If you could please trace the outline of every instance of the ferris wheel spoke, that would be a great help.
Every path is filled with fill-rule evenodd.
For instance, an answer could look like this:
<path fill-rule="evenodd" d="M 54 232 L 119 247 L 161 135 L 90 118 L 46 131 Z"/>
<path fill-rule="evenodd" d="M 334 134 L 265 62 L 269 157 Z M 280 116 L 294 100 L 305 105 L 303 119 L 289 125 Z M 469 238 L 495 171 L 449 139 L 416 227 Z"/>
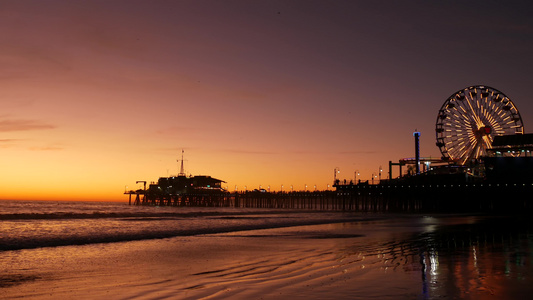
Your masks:
<path fill-rule="evenodd" d="M 483 136 L 482 140 L 484 144 L 484 150 L 489 149 L 491 147 L 492 143 L 492 141 L 490 137 L 488 136 Z"/>
<path fill-rule="evenodd" d="M 482 126 L 482 124 L 480 120 L 478 115 L 476 113 L 470 102 L 468 102 L 468 104 L 472 112 L 472 117 L 474 121 L 475 121 L 477 126 L 480 127 Z"/>

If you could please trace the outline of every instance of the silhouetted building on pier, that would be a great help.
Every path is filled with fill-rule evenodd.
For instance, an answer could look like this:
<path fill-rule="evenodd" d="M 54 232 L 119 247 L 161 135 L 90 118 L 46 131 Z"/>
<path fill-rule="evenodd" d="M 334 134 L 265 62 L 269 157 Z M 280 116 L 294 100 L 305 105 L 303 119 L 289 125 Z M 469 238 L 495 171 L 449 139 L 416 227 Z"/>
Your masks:
<path fill-rule="evenodd" d="M 493 141 L 492 148 L 488 150 L 489 156 L 484 158 L 486 177 L 489 182 L 510 183 L 533 183 L 533 157 L 530 155 L 533 150 L 533 134 L 518 134 L 514 135 L 508 135 L 496 136 Z"/>
<path fill-rule="evenodd" d="M 218 192 L 223 191 L 221 184 L 225 181 L 208 176 L 201 175 L 199 176 L 192 176 L 178 175 L 180 176 L 166 177 L 160 177 L 157 183 L 151 183 L 146 193 L 150 197 L 157 197 L 177 195 L 184 194 L 208 192 Z"/>
<path fill-rule="evenodd" d="M 228 193 L 222 186 L 225 181 L 205 175 L 189 176 L 185 174 L 183 162 L 183 155 L 184 151 L 182 150 L 180 173 L 176 176 L 164 177 L 160 177 L 156 183 L 152 182 L 146 190 L 146 181 L 138 181 L 135 183 L 143 183 L 144 187 L 135 191 L 125 191 L 129 196 L 129 202 L 131 205 L 131 196 L 136 195 L 134 203 L 136 205 L 144 204 L 151 205 L 201 205 L 199 206 L 223 204 L 226 205 L 229 198 Z"/>

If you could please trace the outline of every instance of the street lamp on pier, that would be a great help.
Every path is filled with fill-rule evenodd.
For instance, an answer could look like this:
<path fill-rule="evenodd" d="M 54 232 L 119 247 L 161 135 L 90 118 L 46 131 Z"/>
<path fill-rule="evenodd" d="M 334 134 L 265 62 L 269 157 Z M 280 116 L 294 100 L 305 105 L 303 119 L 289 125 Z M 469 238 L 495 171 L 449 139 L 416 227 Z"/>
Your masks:
<path fill-rule="evenodd" d="M 357 184 L 357 176 L 361 175 L 360 174 L 358 170 L 357 169 L 354 173 L 354 184 Z"/>
<path fill-rule="evenodd" d="M 337 174 L 340 173 L 340 169 L 337 167 L 335 168 L 334 169 L 334 185 L 337 184 Z"/>

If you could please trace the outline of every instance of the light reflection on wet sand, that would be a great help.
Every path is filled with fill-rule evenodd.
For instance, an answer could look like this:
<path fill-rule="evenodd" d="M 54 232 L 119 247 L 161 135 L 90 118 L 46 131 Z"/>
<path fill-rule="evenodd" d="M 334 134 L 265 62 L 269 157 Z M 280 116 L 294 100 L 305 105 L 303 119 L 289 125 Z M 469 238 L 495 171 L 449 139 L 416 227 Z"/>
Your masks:
<path fill-rule="evenodd" d="M 247 231 L 160 240 L 5 252 L 10 253 L 12 265 L 3 265 L 7 271 L 3 274 L 21 282 L 2 286 L 2 298 L 25 296 L 44 299 L 73 297 L 91 299 L 104 296 L 116 299 L 191 299 L 206 298 L 257 299 L 352 299 L 356 298 L 395 299 L 468 299 L 527 298 L 533 285 L 532 274 L 533 240 L 529 225 L 513 219 L 473 217 L 443 217 L 402 216 L 387 219 L 359 222 Z"/>

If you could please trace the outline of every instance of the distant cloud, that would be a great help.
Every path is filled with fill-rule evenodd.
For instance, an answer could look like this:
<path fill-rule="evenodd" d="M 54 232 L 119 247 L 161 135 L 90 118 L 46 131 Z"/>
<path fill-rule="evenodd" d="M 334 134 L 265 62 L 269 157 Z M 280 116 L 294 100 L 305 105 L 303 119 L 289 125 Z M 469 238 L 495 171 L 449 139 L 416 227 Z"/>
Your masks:
<path fill-rule="evenodd" d="M 56 126 L 36 120 L 0 120 L 0 132 L 24 131 L 52 129 L 56 128 Z"/>
<path fill-rule="evenodd" d="M 243 150 L 238 149 L 224 149 L 226 150 L 221 150 L 221 152 L 231 153 L 242 154 L 263 155 L 266 155 L 279 154 L 278 152 L 264 151 Z"/>
<path fill-rule="evenodd" d="M 164 152 L 169 152 L 181 154 L 181 151 L 184 150 L 186 154 L 190 149 L 195 150 L 199 148 L 195 148 L 185 147 L 186 148 L 178 147 L 171 147 L 167 148 L 157 148 L 153 150 Z"/>
<path fill-rule="evenodd" d="M 63 150 L 64 148 L 56 146 L 48 146 L 46 147 L 33 147 L 29 148 L 29 150 L 36 151 L 54 151 Z"/>
<path fill-rule="evenodd" d="M 11 147 L 15 144 L 21 140 L 19 139 L 0 139 L 0 148 L 7 148 Z"/>
<path fill-rule="evenodd" d="M 380 153 L 377 151 L 345 151 L 341 152 L 337 152 L 342 155 L 361 154 L 373 154 Z"/>
<path fill-rule="evenodd" d="M 268 151 L 241 150 L 239 149 L 223 149 L 222 152 L 242 154 L 261 155 L 269 155 L 286 154 L 309 155 L 320 155 L 331 154 L 330 152 L 320 151 L 311 151 L 313 150 L 308 151 L 304 150 L 298 151 L 289 151 L 285 153 L 280 152 Z M 345 151 L 341 152 L 336 153 L 342 155 L 365 154 L 372 154 L 379 153 L 376 151 Z"/>
<path fill-rule="evenodd" d="M 23 148 L 32 151 L 57 151 L 64 150 L 65 148 L 59 145 L 54 145 L 54 144 L 47 146 L 38 146 L 28 147 L 24 146 L 24 142 L 29 140 L 23 139 L 0 139 L 0 148 L 12 148 L 10 147 Z"/>
<path fill-rule="evenodd" d="M 199 131 L 199 127 L 188 127 L 174 126 L 170 126 L 172 127 L 168 127 L 156 130 L 155 133 L 159 135 L 170 135 L 181 134 L 185 132 L 189 133 L 191 132 L 195 132 Z"/>

